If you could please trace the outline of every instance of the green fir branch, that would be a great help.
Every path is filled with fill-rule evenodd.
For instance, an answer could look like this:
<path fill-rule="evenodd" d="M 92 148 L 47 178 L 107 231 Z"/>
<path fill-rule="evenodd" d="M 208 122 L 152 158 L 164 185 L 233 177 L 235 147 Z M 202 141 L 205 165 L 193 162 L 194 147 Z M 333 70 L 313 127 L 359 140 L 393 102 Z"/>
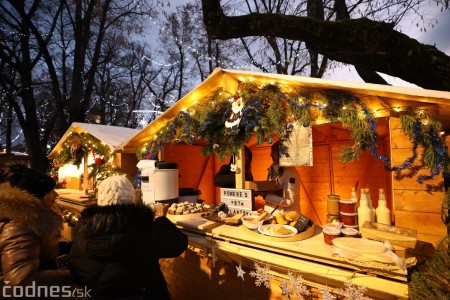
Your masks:
<path fill-rule="evenodd" d="M 260 88 L 251 82 L 245 82 L 241 84 L 237 95 L 228 94 L 219 89 L 205 101 L 192 105 L 186 112 L 180 112 L 174 129 L 173 121 L 160 128 L 158 135 L 154 137 L 152 143 L 143 145 L 137 152 L 138 157 L 142 159 L 148 153 L 155 155 L 161 150 L 165 143 L 174 142 L 190 143 L 200 140 L 206 144 L 202 149 L 202 155 L 216 154 L 221 160 L 236 152 L 255 134 L 257 145 L 271 141 L 274 136 L 283 136 L 286 126 L 295 122 L 308 126 L 314 120 L 318 110 L 322 111 L 324 117 L 332 123 L 341 123 L 343 127 L 349 130 L 353 145 L 342 147 L 342 152 L 338 154 L 342 162 L 348 163 L 360 158 L 362 152 L 376 145 L 377 139 L 377 134 L 371 122 L 375 122 L 373 115 L 355 96 L 347 92 L 339 90 L 329 90 L 325 91 L 300 88 L 291 93 L 283 93 L 277 85 L 268 85 Z M 423 163 L 432 170 L 438 166 L 448 168 L 450 159 L 442 160 L 442 154 L 437 155 L 438 151 L 437 147 L 444 148 L 444 144 L 436 143 L 434 132 L 441 129 L 441 125 L 428 111 L 409 109 L 399 115 L 403 132 L 408 135 L 409 139 L 424 148 Z M 225 129 L 224 119 L 225 113 L 230 111 L 232 97 L 241 97 L 246 111 L 245 120 L 247 125 L 252 124 L 246 128 L 241 124 L 238 134 L 230 135 Z M 417 119 L 424 120 L 418 133 L 415 124 Z M 186 113 L 190 121 L 186 123 Z"/>

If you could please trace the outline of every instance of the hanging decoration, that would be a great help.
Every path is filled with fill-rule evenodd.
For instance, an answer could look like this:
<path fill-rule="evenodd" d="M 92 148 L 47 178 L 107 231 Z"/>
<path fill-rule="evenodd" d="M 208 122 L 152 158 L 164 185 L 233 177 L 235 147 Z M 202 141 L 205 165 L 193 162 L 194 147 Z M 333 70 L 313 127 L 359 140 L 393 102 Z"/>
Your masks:
<path fill-rule="evenodd" d="M 337 297 L 332 294 L 328 286 L 327 286 L 323 288 L 319 288 L 319 290 L 322 296 L 322 300 L 333 300 L 337 298 Z"/>
<path fill-rule="evenodd" d="M 244 282 L 244 275 L 246 272 L 242 269 L 242 265 L 240 263 L 238 267 L 236 266 L 237 273 L 237 277 L 241 277 Z"/>
<path fill-rule="evenodd" d="M 85 147 L 83 147 L 82 136 L 78 133 L 75 132 L 71 134 L 70 138 L 67 139 L 59 153 L 54 161 L 54 167 L 58 167 L 65 164 L 71 164 L 75 165 L 79 167 L 85 154 L 89 150 Z"/>
<path fill-rule="evenodd" d="M 212 244 L 206 245 L 202 248 L 197 248 L 193 246 L 189 246 L 190 250 L 196 252 L 200 257 L 210 259 L 210 268 L 213 269 L 217 267 L 222 270 L 226 260 L 230 264 L 234 263 L 237 272 L 235 276 L 245 281 L 245 272 L 242 265 L 241 259 L 244 258 L 248 261 L 252 262 L 254 269 L 249 272 L 250 277 L 253 277 L 256 286 L 269 289 L 274 288 L 273 284 L 275 280 L 280 282 L 279 287 L 282 295 L 289 299 L 311 299 L 320 294 L 320 299 L 330 300 L 337 299 L 346 299 L 369 300 L 370 298 L 366 297 L 367 287 L 353 284 L 350 277 L 344 282 L 346 289 L 336 288 L 332 290 L 327 286 L 323 288 L 319 288 L 314 292 L 305 282 L 301 274 L 298 274 L 298 270 L 286 269 L 286 275 L 272 275 L 280 273 L 271 271 L 271 266 L 246 256 L 240 256 L 236 259 L 236 255 L 229 256 L 226 251 L 219 250 L 217 244 L 212 241 Z M 280 266 L 274 265 L 273 267 L 279 270 Z M 217 262 L 221 265 L 216 266 Z M 272 280 L 272 288 L 270 283 Z"/>
<path fill-rule="evenodd" d="M 255 262 L 254 264 L 255 270 L 249 273 L 251 277 L 255 277 L 255 285 L 260 287 L 262 283 L 266 288 L 270 289 L 270 280 L 271 280 L 275 279 L 273 275 L 269 273 L 270 269 L 269 265 L 261 266 Z"/>
<path fill-rule="evenodd" d="M 230 135 L 234 135 L 238 133 L 239 131 L 239 127 L 241 120 L 241 113 L 243 108 L 243 104 L 242 97 L 234 97 L 232 103 L 231 110 L 227 113 L 227 117 L 225 123 L 226 132 Z"/>
<path fill-rule="evenodd" d="M 285 93 L 278 86 L 273 84 L 258 86 L 252 82 L 241 82 L 237 95 L 230 95 L 220 90 L 209 96 L 207 100 L 193 105 L 179 114 L 160 129 L 151 142 L 143 145 L 137 151 L 139 160 L 156 155 L 169 141 L 193 144 L 197 139 L 207 144 L 202 148 L 202 155 L 216 154 L 222 160 L 236 152 L 255 134 L 257 144 L 270 143 L 274 136 L 289 138 L 288 124 L 296 123 L 308 127 L 316 120 L 320 118 L 332 123 L 341 123 L 344 128 L 350 130 L 353 145 L 343 147 L 339 157 L 343 163 L 348 163 L 360 158 L 361 153 L 367 150 L 378 159 L 383 161 L 386 170 L 395 172 L 411 168 L 416 160 L 421 159 L 424 166 L 430 169 L 430 175 L 419 175 L 417 182 L 422 183 L 449 168 L 450 160 L 445 143 L 438 133 L 441 129 L 441 125 L 428 111 L 409 109 L 401 112 L 399 116 L 403 130 L 408 136 L 413 145 L 411 151 L 413 155 L 397 166 L 393 166 L 390 158 L 377 153 L 378 135 L 376 131 L 377 123 L 374 113 L 356 95 L 340 90 L 326 90 L 298 88 Z M 419 147 L 425 149 L 423 157 L 418 155 Z M 382 108 L 391 110 L 398 114 L 395 108 Z"/>
<path fill-rule="evenodd" d="M 236 161 L 234 153 L 231 158 L 230 169 L 231 172 L 236 172 L 237 170 L 237 168 Z"/>
<path fill-rule="evenodd" d="M 75 136 L 76 137 L 72 137 L 69 141 L 70 147 L 70 154 L 72 159 L 74 159 L 77 157 L 77 153 L 81 150 L 82 150 L 82 145 L 81 141 L 79 137 Z M 80 151 L 83 152 L 84 154 L 84 151 Z"/>
<path fill-rule="evenodd" d="M 298 300 L 299 299 L 306 299 L 302 296 L 309 296 L 310 292 L 304 284 L 303 286 L 303 279 L 301 275 L 294 276 L 296 275 L 292 272 L 288 272 L 288 277 L 287 279 L 283 279 L 280 286 L 282 290 L 282 294 L 286 296 L 287 296 L 290 300 L 291 296 L 296 296 Z"/>
<path fill-rule="evenodd" d="M 363 286 L 354 286 L 349 278 L 344 284 L 347 288 L 345 290 L 340 288 L 338 288 L 337 292 L 342 295 L 343 295 L 345 299 L 360 300 L 370 300 L 371 298 L 364 296 L 367 291 L 367 287 Z"/>
<path fill-rule="evenodd" d="M 111 155 L 109 147 L 88 133 L 83 132 L 81 133 L 76 132 L 72 132 L 69 138 L 67 138 L 58 154 L 54 161 L 54 166 L 59 166 L 65 164 L 73 164 L 79 167 L 82 161 L 86 154 L 92 153 L 95 158 L 99 158 L 105 161 L 108 161 Z"/>
<path fill-rule="evenodd" d="M 124 174 L 120 169 L 110 162 L 113 153 L 112 152 L 109 146 L 99 140 L 87 132 L 72 132 L 70 136 L 66 140 L 53 162 L 54 170 L 56 170 L 61 166 L 65 164 L 71 164 L 75 165 L 79 168 L 83 160 L 88 158 L 89 154 L 93 156 L 93 162 L 88 167 L 89 172 L 88 179 L 92 179 L 93 183 L 91 196 L 95 195 L 97 183 L 110 176 L 116 174 Z"/>

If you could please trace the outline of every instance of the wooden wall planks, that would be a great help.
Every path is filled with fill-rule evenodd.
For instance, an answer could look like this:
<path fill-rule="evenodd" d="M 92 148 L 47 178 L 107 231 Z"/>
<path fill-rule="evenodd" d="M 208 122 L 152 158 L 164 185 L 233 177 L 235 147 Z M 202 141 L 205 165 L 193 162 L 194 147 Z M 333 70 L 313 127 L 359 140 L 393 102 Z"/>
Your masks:
<path fill-rule="evenodd" d="M 442 175 L 438 175 L 434 179 L 426 181 L 422 184 L 417 182 L 417 176 L 420 174 L 429 175 L 430 171 L 416 162 L 413 172 L 407 170 L 397 173 L 392 173 L 392 182 L 393 196 L 395 211 L 395 225 L 401 227 L 415 229 L 418 231 L 418 240 L 430 243 L 434 245 L 447 236 L 446 227 L 442 221 L 440 216 L 442 202 L 445 196 L 444 189 L 444 181 Z M 390 124 L 392 162 L 395 166 L 401 164 L 412 155 L 411 149 L 412 145 L 407 136 L 401 130 L 400 123 L 398 118 L 390 117 Z M 422 154 L 424 149 L 419 149 L 419 158 Z"/>

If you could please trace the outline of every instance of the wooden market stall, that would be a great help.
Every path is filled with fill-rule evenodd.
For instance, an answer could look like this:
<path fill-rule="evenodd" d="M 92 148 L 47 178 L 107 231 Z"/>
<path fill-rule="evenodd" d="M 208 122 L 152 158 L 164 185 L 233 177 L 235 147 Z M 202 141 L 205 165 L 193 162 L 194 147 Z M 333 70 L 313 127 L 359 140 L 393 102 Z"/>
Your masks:
<path fill-rule="evenodd" d="M 78 212 L 82 210 L 87 203 L 92 203 L 85 194 L 85 189 L 92 189 L 93 180 L 88 178 L 93 168 L 97 168 L 98 172 L 117 168 L 131 178 L 135 176 L 137 169 L 136 165 L 137 161 L 136 155 L 131 153 L 122 153 L 120 147 L 123 142 L 139 132 L 139 130 L 129 128 L 114 126 L 73 122 L 47 157 L 54 160 L 54 168 L 58 176 L 58 180 L 62 189 L 59 190 L 60 197 L 70 209 Z"/>
<path fill-rule="evenodd" d="M 447 236 L 446 226 L 441 220 L 441 206 L 445 196 L 443 173 L 433 174 L 420 160 L 427 153 L 415 133 L 418 129 L 404 129 L 404 115 L 413 120 L 413 126 L 432 124 L 431 113 L 442 125 L 442 136 L 448 134 L 450 126 L 450 93 L 419 89 L 251 72 L 236 71 L 217 68 L 206 80 L 167 110 L 157 119 L 120 146 L 121 153 L 145 153 L 159 141 L 163 141 L 163 147 L 157 148 L 161 160 L 178 163 L 179 169 L 179 186 L 201 190 L 201 200 L 208 204 L 214 204 L 220 201 L 219 189 L 213 183 L 213 176 L 228 159 L 220 160 L 217 154 L 202 155 L 202 147 L 213 149 L 221 145 L 193 137 L 189 139 L 188 120 L 209 106 L 222 105 L 212 96 L 222 93 L 229 99 L 249 96 L 242 86 L 250 84 L 256 89 L 273 92 L 270 96 L 287 99 L 289 94 L 299 92 L 294 105 L 311 110 L 310 120 L 304 124 L 312 127 L 312 166 L 297 167 L 301 177 L 301 212 L 310 218 L 316 226 L 325 225 L 327 217 L 327 195 L 338 194 L 344 199 L 350 197 L 351 188 L 356 187 L 359 199 L 361 188 L 369 188 L 373 207 L 378 206 L 378 190 L 384 188 L 393 226 L 417 231 L 417 245 L 414 249 L 396 248 L 397 254 L 407 259 L 424 252 Z M 375 264 L 368 269 L 348 262 L 338 262 L 323 242 L 321 232 L 303 241 L 292 243 L 258 241 L 247 237 L 240 227 L 210 223 L 194 218 L 191 223 L 175 220 L 190 236 L 190 247 L 184 256 L 167 265 L 165 275 L 174 294 L 180 297 L 186 290 L 205 296 L 212 286 L 223 289 L 222 299 L 239 295 L 244 299 L 257 299 L 261 297 L 282 299 L 282 281 L 270 280 L 270 291 L 255 290 L 254 284 L 236 280 L 234 264 L 245 266 L 248 273 L 256 268 L 255 262 L 267 264 L 281 272 L 280 278 L 286 278 L 288 270 L 299 272 L 311 287 L 318 289 L 328 286 L 334 289 L 343 288 L 347 280 L 351 279 L 353 283 L 369 286 L 368 295 L 381 299 L 407 299 L 407 270 L 387 271 Z M 343 103 L 358 110 L 357 114 L 361 120 L 369 120 L 370 131 L 376 132 L 376 140 L 349 163 L 343 163 L 341 157 L 342 147 L 354 147 L 355 136 L 349 128 L 332 118 L 332 113 L 339 110 L 341 117 L 347 108 Z M 260 141 L 256 133 L 244 141 L 253 153 L 252 171 L 255 181 L 265 180 L 270 160 L 270 146 L 278 137 L 274 136 Z M 245 188 L 242 172 L 236 172 L 236 188 Z M 241 152 L 237 154 L 238 166 L 242 167 Z M 398 167 L 395 172 L 386 170 L 387 167 Z M 218 267 L 215 262 L 217 258 L 224 263 Z M 246 293 L 235 292 L 245 286 Z M 184 118 L 182 127 L 175 127 Z M 184 137 L 174 134 L 178 129 Z M 438 145 L 443 153 L 445 145 Z M 254 97 L 267 97 L 261 93 Z M 434 142 L 441 137 L 432 137 Z M 335 105 L 336 111 L 328 107 Z M 231 99 L 225 107 L 231 106 Z M 449 137 L 444 142 L 449 145 Z"/>

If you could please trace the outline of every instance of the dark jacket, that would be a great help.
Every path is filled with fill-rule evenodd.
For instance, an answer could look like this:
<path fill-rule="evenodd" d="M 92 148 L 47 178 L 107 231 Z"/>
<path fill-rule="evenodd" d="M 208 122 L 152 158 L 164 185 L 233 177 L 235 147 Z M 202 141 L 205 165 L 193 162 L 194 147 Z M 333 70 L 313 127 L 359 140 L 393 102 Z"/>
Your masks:
<path fill-rule="evenodd" d="M 90 295 L 95 299 L 107 299 L 124 298 L 136 296 L 136 299 L 170 299 L 166 283 L 159 265 L 159 258 L 177 257 L 182 254 L 187 247 L 187 236 L 165 217 L 160 217 L 154 220 L 154 213 L 148 206 L 130 204 L 126 205 L 94 206 L 86 208 L 81 214 L 73 233 L 73 243 L 70 255 L 71 271 L 79 285 L 88 287 L 91 291 Z"/>
<path fill-rule="evenodd" d="M 1 258 L 0 281 L 3 273 L 3 280 L 11 286 L 35 284 L 37 286 L 49 285 L 70 286 L 70 274 L 68 270 L 46 270 L 46 265 L 58 255 L 58 238 L 64 221 L 57 211 L 43 204 L 41 200 L 19 189 L 11 187 L 8 183 L 1 183 L 0 188 L 0 254 Z"/>

